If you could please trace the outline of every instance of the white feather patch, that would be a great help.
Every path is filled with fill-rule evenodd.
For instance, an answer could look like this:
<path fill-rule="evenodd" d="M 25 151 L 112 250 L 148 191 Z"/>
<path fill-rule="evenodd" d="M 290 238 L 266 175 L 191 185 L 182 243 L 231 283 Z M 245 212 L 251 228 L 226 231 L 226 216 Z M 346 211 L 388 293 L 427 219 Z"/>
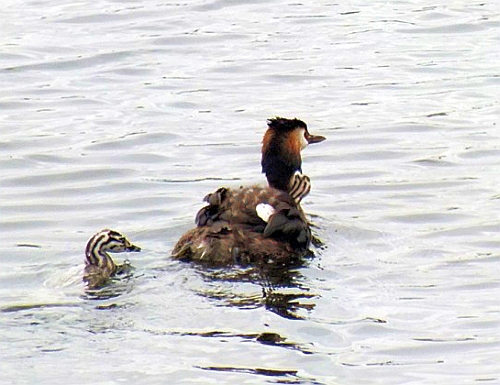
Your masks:
<path fill-rule="evenodd" d="M 275 213 L 275 209 L 272 205 L 265 203 L 261 203 L 256 206 L 256 210 L 257 214 L 263 221 L 267 223 L 269 219 L 269 217 Z"/>
<path fill-rule="evenodd" d="M 301 129 L 300 132 L 300 142 L 301 150 L 305 149 L 308 145 L 309 144 L 306 138 L 305 133 L 305 129 Z"/>

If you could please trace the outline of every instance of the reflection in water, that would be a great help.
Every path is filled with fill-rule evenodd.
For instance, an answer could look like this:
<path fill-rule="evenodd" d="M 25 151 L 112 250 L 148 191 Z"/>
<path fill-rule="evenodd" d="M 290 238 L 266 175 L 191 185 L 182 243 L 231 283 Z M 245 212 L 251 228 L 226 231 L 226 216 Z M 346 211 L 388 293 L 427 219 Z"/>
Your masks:
<path fill-rule="evenodd" d="M 313 294 L 301 293 L 292 294 L 282 293 L 271 290 L 266 293 L 265 305 L 267 309 L 285 318 L 292 319 L 305 319 L 297 313 L 302 309 L 309 311 L 314 308 L 315 304 L 311 303 L 304 303 L 299 301 L 299 299 L 316 297 Z"/>
<path fill-rule="evenodd" d="M 305 319 L 299 314 L 301 310 L 310 311 L 316 306 L 311 301 L 316 295 L 309 292 L 310 289 L 303 285 L 304 280 L 297 266 L 292 267 L 281 265 L 268 264 L 268 265 L 242 269 L 238 268 L 226 269 L 204 269 L 199 266 L 197 270 L 208 283 L 217 283 L 216 287 L 200 289 L 199 294 L 218 301 L 222 301 L 225 305 L 234 306 L 241 308 L 256 308 L 262 306 L 280 316 L 289 319 Z M 233 285 L 222 285 L 233 283 L 240 284 L 245 283 L 258 284 L 262 287 L 258 294 L 254 291 L 247 293 L 235 292 Z"/>
<path fill-rule="evenodd" d="M 122 275 L 108 278 L 105 282 L 101 282 L 97 287 L 90 286 L 85 288 L 85 293 L 83 296 L 84 299 L 97 300 L 104 300 L 118 297 L 119 296 L 131 292 L 134 286 L 134 276 L 131 268 L 126 275 Z"/>
<path fill-rule="evenodd" d="M 207 370 L 212 371 L 216 371 L 236 373 L 242 373 L 258 375 L 272 377 L 279 377 L 280 379 L 275 381 L 276 383 L 283 384 L 291 384 L 298 385 L 302 384 L 315 385 L 324 385 L 324 383 L 319 382 L 311 378 L 304 378 L 298 375 L 298 370 L 284 370 L 264 368 L 252 368 L 232 367 L 214 366 L 204 367 L 198 366 L 199 369 Z"/>
<path fill-rule="evenodd" d="M 264 345 L 280 347 L 309 355 L 314 353 L 312 350 L 312 345 L 308 346 L 291 341 L 277 333 L 270 332 L 258 333 L 235 333 L 218 331 L 188 332 L 184 331 L 180 332 L 149 330 L 147 332 L 157 335 L 177 335 L 185 337 L 193 337 L 212 338 L 226 341 L 230 338 L 238 339 L 244 342 L 256 343 Z M 298 370 L 290 369 L 278 369 L 271 367 L 232 366 L 222 365 L 200 366 L 196 365 L 195 367 L 205 370 L 238 373 L 244 373 L 261 376 L 278 377 L 279 383 L 302 384 L 322 384 L 311 378 L 305 378 L 298 374 Z"/>
<path fill-rule="evenodd" d="M 40 303 L 38 304 L 27 304 L 7 306 L 0 309 L 0 313 L 13 313 L 32 310 L 50 308 L 54 308 L 77 307 L 82 306 L 78 303 Z"/>
<path fill-rule="evenodd" d="M 234 372 L 239 373 L 243 373 L 256 374 L 275 377 L 278 376 L 291 376 L 295 377 L 297 374 L 297 370 L 282 370 L 259 368 L 246 368 L 224 367 L 217 367 L 213 366 L 211 367 L 198 367 L 201 369 L 215 371 Z M 297 384 L 295 379 L 293 383 Z"/>
<path fill-rule="evenodd" d="M 309 288 L 305 287 L 302 282 L 304 281 L 303 277 L 297 269 L 293 269 L 283 266 L 266 266 L 265 269 L 261 269 L 260 273 L 263 286 L 263 301 L 267 309 L 285 318 L 292 319 L 304 319 L 299 314 L 300 310 L 311 311 L 315 305 L 314 303 L 301 301 L 301 299 L 311 299 L 317 295 L 309 293 Z"/>
<path fill-rule="evenodd" d="M 236 338 L 244 340 L 244 341 L 257 342 L 264 345 L 268 345 L 277 346 L 298 351 L 304 354 L 311 354 L 313 353 L 310 348 L 302 344 L 299 344 L 291 341 L 277 333 L 272 332 L 254 333 L 234 333 L 218 331 L 190 332 L 182 331 L 184 332 L 161 332 L 149 330 L 147 331 L 154 334 L 171 335 L 192 336 L 208 338 L 222 338 L 226 339 L 231 338 Z"/>

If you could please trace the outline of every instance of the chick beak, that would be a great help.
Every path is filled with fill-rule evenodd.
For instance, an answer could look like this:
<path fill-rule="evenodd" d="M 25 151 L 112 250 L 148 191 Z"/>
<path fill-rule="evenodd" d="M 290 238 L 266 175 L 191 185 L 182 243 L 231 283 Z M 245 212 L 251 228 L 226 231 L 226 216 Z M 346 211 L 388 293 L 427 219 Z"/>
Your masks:
<path fill-rule="evenodd" d="M 140 252 L 141 250 L 141 248 L 137 246 L 133 245 L 130 245 L 127 249 L 127 251 L 132 252 Z"/>
<path fill-rule="evenodd" d="M 325 140 L 326 138 L 322 136 L 318 135 L 312 135 L 307 132 L 306 131 L 305 137 L 308 143 L 308 144 L 312 144 L 321 142 Z"/>

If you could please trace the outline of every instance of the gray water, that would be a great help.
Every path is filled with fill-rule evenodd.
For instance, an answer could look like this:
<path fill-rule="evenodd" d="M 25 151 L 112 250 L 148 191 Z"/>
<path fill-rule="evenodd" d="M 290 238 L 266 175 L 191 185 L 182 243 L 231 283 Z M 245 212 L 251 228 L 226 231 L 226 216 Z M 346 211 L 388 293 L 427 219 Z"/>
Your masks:
<path fill-rule="evenodd" d="M 494 1 L 359 1 L 344 3 L 316 1 L 126 1 L 10 0 L 0 5 L 0 383 L 5 384 L 392 384 L 500 384 L 500 243 L 499 20 L 500 5 Z M 168 256 L 175 242 L 190 226 L 205 194 L 217 188 L 265 181 L 260 172 L 260 142 L 268 117 L 279 116 L 302 118 L 312 131 L 329 139 L 304 151 L 303 171 L 312 178 L 313 190 L 303 203 L 323 244 L 301 268 L 267 274 L 249 269 L 212 270 L 171 260 Z M 134 278 L 116 283 L 97 300 L 86 296 L 80 279 L 85 243 L 91 235 L 106 226 L 121 231 L 144 250 L 140 253 L 115 255 L 118 262 L 127 257 L 136 268 Z"/>

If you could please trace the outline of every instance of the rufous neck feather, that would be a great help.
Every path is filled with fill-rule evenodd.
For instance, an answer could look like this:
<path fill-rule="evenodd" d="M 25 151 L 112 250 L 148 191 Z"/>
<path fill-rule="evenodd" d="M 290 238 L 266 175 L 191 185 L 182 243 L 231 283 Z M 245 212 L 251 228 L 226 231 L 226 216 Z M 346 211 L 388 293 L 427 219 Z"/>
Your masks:
<path fill-rule="evenodd" d="M 266 177 L 270 186 L 281 190 L 288 191 L 292 177 L 297 171 L 301 172 L 301 157 L 300 153 L 301 147 L 301 143 L 296 136 L 301 134 L 300 130 L 291 131 L 285 134 L 276 132 L 271 126 L 264 135 L 262 153 L 262 158 L 261 162 L 262 168 L 262 172 L 266 174 Z"/>

